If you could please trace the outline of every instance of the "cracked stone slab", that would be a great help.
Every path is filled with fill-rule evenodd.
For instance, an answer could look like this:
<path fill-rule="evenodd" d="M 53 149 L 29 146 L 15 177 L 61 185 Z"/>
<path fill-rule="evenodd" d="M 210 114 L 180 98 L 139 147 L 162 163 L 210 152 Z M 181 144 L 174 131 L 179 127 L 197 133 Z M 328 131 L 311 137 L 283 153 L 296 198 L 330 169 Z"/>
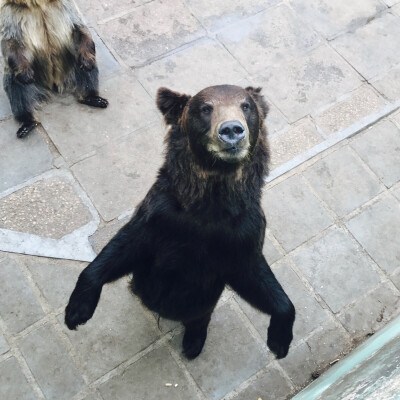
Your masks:
<path fill-rule="evenodd" d="M 361 86 L 361 77 L 334 51 L 326 45 L 322 45 L 305 55 L 299 56 L 289 62 L 276 64 L 253 76 L 254 81 L 258 81 L 274 104 L 280 109 L 290 122 L 294 122 L 308 114 L 314 114 L 325 105 L 335 102 L 341 96 Z"/>
<path fill-rule="evenodd" d="M 154 59 L 204 35 L 205 31 L 191 13 L 183 1 L 179 0 L 156 0 L 136 8 L 131 12 L 117 19 L 113 19 L 98 26 L 98 30 L 101 36 L 109 42 L 123 60 L 130 66 L 138 66 L 142 65 L 147 61 Z"/>
<path fill-rule="evenodd" d="M 133 208 L 142 200 L 155 180 L 157 172 L 162 162 L 162 153 L 165 128 L 159 122 L 133 133 L 119 142 L 105 147 L 96 154 L 74 165 L 72 169 L 77 178 L 84 188 L 105 221 L 109 221 L 119 216 L 125 211 Z M 97 179 L 93 180 L 95 174 Z"/>
<path fill-rule="evenodd" d="M 266 68 L 277 64 L 281 65 L 287 60 L 305 53 L 317 45 L 320 41 L 319 36 L 299 20 L 289 7 L 283 5 L 279 5 L 240 22 L 236 23 L 225 29 L 218 34 L 218 39 L 224 44 L 237 60 L 251 73 L 263 73 Z"/>
<path fill-rule="evenodd" d="M 46 180 L 38 181 L 31 185 L 19 190 L 0 200 L 0 228 L 7 229 L 15 231 L 28 233 L 48 238 L 59 239 L 91 221 L 92 217 L 87 207 L 83 204 L 81 200 L 70 183 L 58 177 L 54 177 Z"/>
<path fill-rule="evenodd" d="M 353 33 L 348 33 L 337 38 L 331 42 L 332 46 L 359 72 L 368 80 L 381 75 L 383 71 L 387 71 L 400 63 L 400 43 L 398 39 L 400 35 L 400 17 L 387 12 L 386 14 L 373 20 L 368 24 L 360 28 Z"/>
<path fill-rule="evenodd" d="M 212 85 L 229 83 L 238 84 L 246 77 L 247 73 L 240 64 L 222 45 L 211 39 L 208 38 L 197 41 L 194 45 L 177 52 L 143 67 L 135 70 L 138 79 L 152 96 L 155 97 L 157 89 L 163 85 L 179 92 L 187 93 L 193 95 L 204 88 Z"/>
<path fill-rule="evenodd" d="M 15 136 L 19 125 L 12 119 L 0 122 L 0 193 L 10 188 L 20 184 L 39 174 L 51 169 L 53 157 L 48 147 L 38 131 L 34 132 L 23 139 L 19 139 Z"/>
<path fill-rule="evenodd" d="M 369 0 L 337 1 L 333 4 L 328 0 L 291 0 L 289 4 L 300 18 L 326 38 L 331 38 L 341 32 L 355 29 L 365 24 L 378 13 L 385 9 L 385 6 L 377 0 Z"/>
<path fill-rule="evenodd" d="M 323 140 L 322 136 L 318 133 L 315 124 L 307 117 L 290 126 L 290 128 L 275 135 L 270 139 L 271 159 L 270 169 L 272 170 L 277 167 L 289 161 L 298 155 L 318 144 L 322 142 Z"/>
<path fill-rule="evenodd" d="M 369 86 L 365 85 L 356 90 L 345 100 L 341 101 L 315 117 L 316 124 L 322 129 L 325 134 L 331 134 L 337 131 L 345 129 L 367 116 L 376 112 L 385 106 L 387 102 L 374 91 Z"/>
<path fill-rule="evenodd" d="M 62 155 L 69 164 L 73 164 L 89 153 L 93 152 L 100 147 L 108 144 L 112 141 L 129 134 L 153 121 L 160 120 L 153 101 L 136 79 L 129 74 L 121 74 L 101 82 L 100 93 L 109 99 L 109 105 L 107 109 L 97 109 L 80 104 L 71 96 L 65 97 L 59 96 L 43 108 L 42 124 Z"/>

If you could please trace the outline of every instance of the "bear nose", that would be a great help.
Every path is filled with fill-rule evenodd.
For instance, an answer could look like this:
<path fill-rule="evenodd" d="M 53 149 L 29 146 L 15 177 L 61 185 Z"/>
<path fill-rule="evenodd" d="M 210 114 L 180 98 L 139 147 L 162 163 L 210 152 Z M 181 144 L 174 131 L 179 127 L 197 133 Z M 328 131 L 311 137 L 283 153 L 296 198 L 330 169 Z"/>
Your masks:
<path fill-rule="evenodd" d="M 231 145 L 235 145 L 245 138 L 245 129 L 243 125 L 238 121 L 227 121 L 222 123 L 218 131 L 218 134 L 221 140 Z"/>

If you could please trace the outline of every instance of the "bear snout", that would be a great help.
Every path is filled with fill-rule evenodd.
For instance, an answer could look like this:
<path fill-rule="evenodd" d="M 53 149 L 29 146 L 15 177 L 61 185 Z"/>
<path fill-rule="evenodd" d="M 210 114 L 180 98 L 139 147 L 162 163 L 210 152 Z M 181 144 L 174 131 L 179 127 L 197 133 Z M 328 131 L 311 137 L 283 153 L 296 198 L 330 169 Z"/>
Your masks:
<path fill-rule="evenodd" d="M 236 120 L 232 121 L 227 121 L 221 124 L 218 130 L 218 136 L 223 142 L 227 144 L 231 147 L 235 147 L 244 139 L 246 135 L 246 131 L 244 127 L 241 122 Z"/>

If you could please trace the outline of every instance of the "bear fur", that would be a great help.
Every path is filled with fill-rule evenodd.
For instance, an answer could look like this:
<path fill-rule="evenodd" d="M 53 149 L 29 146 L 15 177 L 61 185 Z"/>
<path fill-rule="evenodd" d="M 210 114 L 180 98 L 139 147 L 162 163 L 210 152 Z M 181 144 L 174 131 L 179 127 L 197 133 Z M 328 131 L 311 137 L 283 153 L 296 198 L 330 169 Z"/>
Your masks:
<path fill-rule="evenodd" d="M 149 309 L 168 319 L 181 321 L 184 325 L 183 352 L 190 359 L 197 357 L 203 348 L 211 315 L 224 287 L 228 285 L 253 306 L 271 315 L 267 344 L 279 359 L 286 356 L 291 342 L 295 311 L 293 305 L 274 276 L 262 253 L 266 222 L 260 202 L 262 189 L 268 170 L 269 153 L 264 122 L 268 109 L 259 88 L 222 85 L 207 88 L 192 97 L 160 87 L 157 97 L 157 105 L 170 129 L 165 140 L 167 147 L 165 162 L 159 171 L 157 180 L 137 208 L 133 217 L 116 235 L 89 266 L 81 273 L 66 309 L 65 322 L 69 329 L 74 329 L 91 318 L 98 303 L 103 285 L 128 274 L 132 274 L 131 289 Z"/>

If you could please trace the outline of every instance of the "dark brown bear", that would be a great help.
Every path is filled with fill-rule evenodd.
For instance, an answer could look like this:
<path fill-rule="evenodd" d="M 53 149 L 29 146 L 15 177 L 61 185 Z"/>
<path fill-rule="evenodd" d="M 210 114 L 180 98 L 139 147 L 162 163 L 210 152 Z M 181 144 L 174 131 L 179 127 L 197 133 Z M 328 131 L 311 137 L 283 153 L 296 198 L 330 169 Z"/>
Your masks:
<path fill-rule="evenodd" d="M 267 166 L 269 155 L 264 122 L 268 108 L 259 89 L 224 85 L 206 88 L 193 97 L 176 93 L 165 88 L 158 89 L 157 104 L 170 128 L 166 139 L 167 147 L 166 159 L 153 186 L 140 204 L 131 220 L 122 228 L 97 257 L 81 274 L 66 309 L 65 322 L 71 330 L 91 319 L 98 303 L 103 285 L 127 274 L 133 274 L 131 289 L 148 308 L 163 317 L 181 321 L 184 325 L 183 352 L 189 358 L 196 358 L 203 348 L 211 315 L 224 287 L 228 285 L 253 306 L 271 315 L 267 344 L 279 359 L 286 356 L 292 339 L 292 328 L 295 316 L 293 305 L 274 276 L 262 253 L 266 222 L 260 203 L 261 189 L 268 171 Z"/>

